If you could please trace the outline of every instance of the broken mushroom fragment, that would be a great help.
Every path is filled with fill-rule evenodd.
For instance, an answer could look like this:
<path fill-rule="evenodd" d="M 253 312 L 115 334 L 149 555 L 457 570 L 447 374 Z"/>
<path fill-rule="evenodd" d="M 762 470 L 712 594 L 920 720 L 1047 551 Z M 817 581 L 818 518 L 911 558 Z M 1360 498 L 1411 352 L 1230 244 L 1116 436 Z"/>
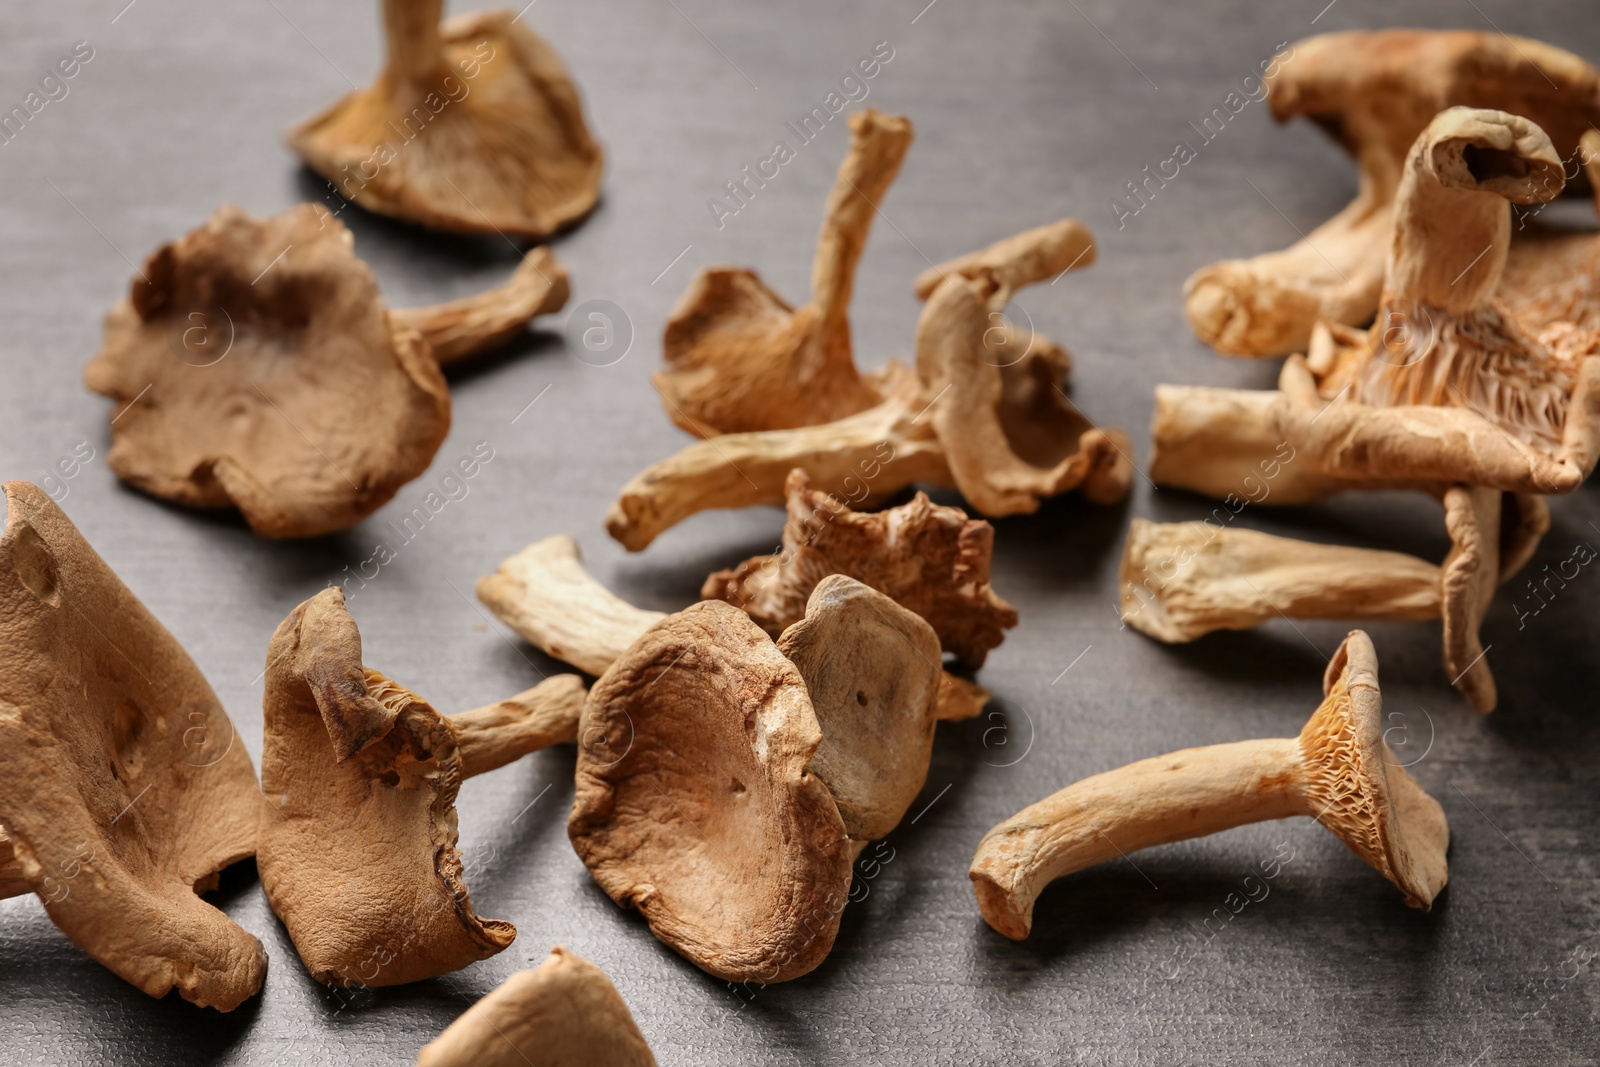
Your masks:
<path fill-rule="evenodd" d="M 148 995 L 159 998 L 175 988 L 190 1002 L 228 1012 L 261 989 L 268 959 L 259 941 L 197 895 L 215 888 L 222 869 L 254 853 L 260 798 L 253 768 L 214 692 L 184 650 L 102 560 L 55 503 L 35 485 L 15 481 L 4 484 L 7 512 L 0 557 L 0 755 L 0 895 L 35 892 L 53 922 L 98 962 Z"/>
<path fill-rule="evenodd" d="M 841 573 L 866 584 L 917 614 L 934 628 L 944 651 L 953 653 L 962 664 L 975 670 L 1017 622 L 1017 612 L 993 591 L 989 581 L 994 532 L 989 522 L 969 519 L 961 509 L 934 505 L 922 492 L 906 505 L 875 513 L 855 512 L 834 496 L 812 489 L 805 471 L 791 470 L 786 484 L 787 516 L 780 553 L 756 557 L 710 576 L 702 587 L 703 598 L 729 601 L 745 610 L 767 633 L 776 635 L 805 616 L 808 600 L 822 578 Z"/>
<path fill-rule="evenodd" d="M 1352 631 L 1326 668 L 1323 702 L 1296 738 L 1254 740 L 1182 750 L 1086 778 L 1029 807 L 984 835 L 969 871 L 984 919 L 998 932 L 1016 941 L 1029 936 L 1036 897 L 1050 881 L 1085 868 L 1147 847 L 1207 835 L 1251 822 L 1300 816 L 1313 817 L 1404 893 L 1409 906 L 1427 910 L 1447 882 L 1448 828 L 1443 811 L 1394 758 L 1384 740 L 1376 656 L 1366 633 Z"/>
<path fill-rule="evenodd" d="M 538 968 L 516 972 L 489 994 L 475 1003 L 419 1054 L 417 1067 L 525 1067 L 536 1062 L 539 1067 L 655 1067 L 656 1062 L 623 999 L 605 973 L 593 963 L 558 945 Z"/>
<path fill-rule="evenodd" d="M 875 385 L 860 375 L 854 363 L 848 315 L 855 272 L 878 204 L 897 173 L 913 135 L 910 120 L 868 109 L 850 115 L 851 145 L 827 203 L 812 270 L 812 301 L 795 310 L 748 269 L 725 267 L 706 268 L 694 279 L 667 320 L 663 341 L 664 368 L 653 379 L 675 424 L 697 436 L 792 428 L 837 420 L 874 406 L 883 399 Z"/>
<path fill-rule="evenodd" d="M 707 972 L 728 981 L 782 982 L 813 970 L 831 948 L 845 901 L 853 859 L 838 806 L 826 786 L 808 767 L 823 738 L 802 674 L 745 614 L 723 603 L 708 600 L 652 625 L 596 682 L 584 706 L 569 837 L 596 881 L 621 907 L 638 909 L 661 941 Z"/>
<path fill-rule="evenodd" d="M 575 84 L 554 49 L 525 26 L 522 13 L 500 10 L 465 14 L 440 25 L 444 0 L 383 0 L 388 62 L 373 86 L 352 93 L 289 133 L 288 143 L 343 196 L 369 210 L 445 230 L 540 238 L 587 215 L 598 198 L 603 155 L 587 129 Z"/>
<path fill-rule="evenodd" d="M 951 262 L 923 310 L 917 332 L 917 371 L 891 363 L 877 382 L 883 402 L 831 423 L 710 437 L 641 472 L 625 486 L 607 513 L 607 530 L 631 551 L 641 551 L 666 529 L 703 510 L 784 503 L 786 474 L 799 467 L 820 485 L 866 484 L 865 501 L 878 501 L 913 483 L 957 487 L 980 513 L 991 516 L 1034 512 L 1044 497 L 1076 489 L 1098 504 L 1123 497 L 1133 474 L 1126 437 L 1120 430 L 1100 430 L 1081 414 L 1060 385 L 1071 364 L 1066 352 L 1043 336 L 1011 325 L 1002 314 L 1013 289 L 1082 265 L 1087 235 L 1076 222 L 1066 220 L 998 243 L 982 253 Z"/>
<path fill-rule="evenodd" d="M 462 876 L 454 803 L 461 781 L 558 742 L 573 741 L 585 690 L 576 675 L 560 675 L 500 703 L 446 718 L 409 690 L 362 664 L 361 637 L 335 586 L 302 603 L 279 625 L 267 652 L 262 789 L 268 799 L 261 817 L 257 862 L 264 891 L 313 977 L 327 983 L 390 986 L 447 973 L 500 952 L 516 937 L 512 924 L 477 916 Z"/>
<path fill-rule="evenodd" d="M 1317 123 L 1353 156 L 1361 171 L 1358 195 L 1348 206 L 1286 251 L 1219 263 L 1196 272 L 1184 285 L 1188 316 L 1197 337 L 1226 355 L 1269 357 L 1304 350 L 1316 321 L 1358 326 L 1370 320 L 1378 306 L 1393 226 L 1395 199 L 1411 145 L 1438 112 L 1456 106 L 1502 109 L 1528 118 L 1547 129 L 1562 159 L 1571 158 L 1582 133 L 1600 121 L 1600 72 L 1569 52 L 1535 41 L 1491 32 L 1399 30 L 1327 34 L 1303 40 L 1273 58 L 1267 74 L 1269 105 L 1277 122 L 1303 116 Z"/>
<path fill-rule="evenodd" d="M 236 507 L 257 533 L 269 537 L 311 537 L 350 527 L 378 508 L 428 466 L 450 426 L 450 401 L 438 364 L 499 342 L 534 315 L 560 307 L 568 292 L 565 272 L 545 250 L 532 252 L 505 287 L 438 307 L 391 312 L 384 307 L 370 268 L 353 254 L 351 236 L 342 223 L 309 204 L 265 220 L 254 220 L 234 206 L 220 207 L 203 227 L 153 253 L 127 297 L 106 315 L 104 347 L 84 371 L 87 388 L 115 400 L 109 463 L 120 478 L 146 493 L 195 508 Z"/>

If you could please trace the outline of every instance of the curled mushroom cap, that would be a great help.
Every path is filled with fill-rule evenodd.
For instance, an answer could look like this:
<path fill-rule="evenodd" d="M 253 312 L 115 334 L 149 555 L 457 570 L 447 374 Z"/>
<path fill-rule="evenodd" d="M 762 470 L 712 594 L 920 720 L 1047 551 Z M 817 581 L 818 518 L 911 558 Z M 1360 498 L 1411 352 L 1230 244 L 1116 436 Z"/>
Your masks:
<path fill-rule="evenodd" d="M 621 906 L 639 909 L 658 938 L 697 966 L 726 981 L 784 981 L 812 970 L 831 949 L 845 901 L 852 859 L 839 809 L 827 787 L 808 767 L 823 738 L 801 673 L 745 614 L 724 603 L 707 601 L 669 616 L 646 631 L 596 682 L 584 706 L 569 837 L 598 884 Z"/>
<path fill-rule="evenodd" d="M 334 586 L 298 606 L 279 626 L 268 649 L 262 786 L 268 802 L 261 816 L 258 864 L 264 890 L 312 975 L 321 982 L 386 986 L 433 977 L 488 957 L 508 946 L 516 934 L 512 924 L 475 915 L 460 859 L 454 803 L 461 781 L 549 745 L 574 739 L 584 688 L 575 675 L 558 676 L 504 702 L 446 718 L 415 694 L 362 664 L 360 634 L 345 608 L 343 591 Z"/>
<path fill-rule="evenodd" d="M 58 927 L 101 964 L 152 997 L 177 989 L 186 1000 L 228 1012 L 260 990 L 268 960 L 258 940 L 196 894 L 215 888 L 220 870 L 254 853 L 260 798 L 250 760 L 210 686 L 176 640 L 121 582 L 45 492 L 26 482 L 5 483 L 7 514 L 0 549 L 0 711 L 0 848 L 2 893 L 34 892 Z"/>
<path fill-rule="evenodd" d="M 1375 652 L 1365 633 L 1353 630 L 1329 664 L 1324 679 L 1324 700 L 1297 738 L 1255 740 L 1182 750 L 1086 778 L 1028 808 L 984 835 L 969 869 L 980 908 L 989 926 L 1015 941 L 1028 937 L 1038 894 L 1054 879 L 1145 847 L 1202 836 L 1247 823 L 1296 816 L 1312 816 L 1405 894 L 1408 905 L 1427 910 L 1447 881 L 1448 826 L 1441 807 L 1395 761 L 1384 740 Z"/>
<path fill-rule="evenodd" d="M 1362 171 L 1359 192 L 1350 205 L 1287 250 L 1213 265 L 1195 273 L 1185 286 L 1188 317 L 1198 337 L 1227 355 L 1276 356 L 1304 349 L 1317 320 L 1354 326 L 1366 323 L 1378 306 L 1393 221 L 1393 206 L 1407 152 L 1438 111 L 1457 106 L 1500 109 L 1527 117 L 1548 130 L 1562 159 L 1571 156 L 1583 132 L 1600 121 L 1600 72 L 1570 53 L 1536 41 L 1491 32 L 1398 30 L 1328 34 L 1300 41 L 1274 59 L 1268 74 L 1269 105 L 1278 122 L 1305 116 L 1318 124 L 1352 155 Z"/>
<path fill-rule="evenodd" d="M 883 593 L 926 620 L 937 633 L 941 646 L 970 668 L 980 667 L 990 650 L 1003 642 L 1005 630 L 1017 625 L 1017 612 L 993 591 L 989 581 L 994 531 L 988 522 L 969 519 L 961 509 L 935 505 L 921 492 L 909 503 L 878 513 L 855 512 L 832 495 L 812 489 L 805 471 L 794 470 L 787 479 L 787 515 L 780 554 L 756 557 L 710 576 L 702 587 L 702 597 L 729 601 L 745 610 L 768 632 L 776 635 L 805 616 L 808 599 L 821 580 L 832 574 L 848 575 Z"/>
<path fill-rule="evenodd" d="M 653 376 L 670 418 L 696 436 L 788 428 L 830 422 L 872 407 L 883 399 L 874 385 L 861 376 L 854 365 L 848 315 L 855 273 L 877 206 L 896 175 L 913 136 L 910 120 L 869 109 L 850 115 L 852 142 L 826 206 L 812 271 L 812 301 L 796 310 L 748 269 L 721 267 L 702 270 L 682 296 L 668 320 L 663 339 L 664 370 Z"/>
<path fill-rule="evenodd" d="M 516 972 L 487 996 L 478 1001 L 420 1052 L 416 1067 L 522 1067 L 535 1062 L 541 1067 L 655 1067 L 656 1062 L 620 994 L 600 967 L 558 945 L 538 968 Z"/>
<path fill-rule="evenodd" d="M 586 128 L 576 87 L 555 51 L 525 26 L 521 15 L 504 10 L 472 13 L 439 25 L 444 0 L 383 0 L 388 55 L 386 67 L 373 87 L 352 93 L 289 133 L 289 144 L 346 197 L 370 210 L 445 230 L 541 237 L 579 219 L 593 207 L 598 196 L 603 155 Z"/>
<path fill-rule="evenodd" d="M 506 287 L 435 308 L 389 313 L 370 270 L 352 251 L 352 238 L 341 222 L 307 204 L 266 220 L 256 221 L 233 206 L 220 207 L 203 227 L 153 253 L 129 295 L 107 313 L 105 347 L 85 368 L 87 387 L 116 401 L 109 462 L 119 477 L 145 492 L 195 508 L 237 507 L 257 533 L 270 537 L 314 536 L 349 527 L 375 510 L 426 468 L 450 426 L 450 402 L 438 363 L 502 340 L 534 314 L 559 307 L 566 297 L 566 275 L 546 251 L 532 253 Z"/>

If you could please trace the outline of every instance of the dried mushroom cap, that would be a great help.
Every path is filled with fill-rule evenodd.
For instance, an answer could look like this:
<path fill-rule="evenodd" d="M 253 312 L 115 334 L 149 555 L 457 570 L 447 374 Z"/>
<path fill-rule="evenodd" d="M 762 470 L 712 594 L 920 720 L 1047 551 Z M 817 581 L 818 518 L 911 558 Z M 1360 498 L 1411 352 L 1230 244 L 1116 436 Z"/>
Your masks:
<path fill-rule="evenodd" d="M 624 1001 L 602 969 L 559 945 L 537 969 L 517 971 L 488 995 L 475 1003 L 419 1054 L 417 1067 L 520 1067 L 537 1062 L 538 1067 L 655 1067 L 656 1062 Z"/>
<path fill-rule="evenodd" d="M 823 737 L 800 671 L 745 614 L 721 602 L 701 602 L 652 626 L 595 684 L 584 707 L 569 837 L 598 884 L 621 906 L 640 909 L 656 937 L 700 968 L 727 981 L 779 982 L 806 974 L 824 958 L 832 945 L 845 901 L 852 859 L 839 809 L 825 784 L 807 768 Z"/>
<path fill-rule="evenodd" d="M 450 426 L 450 398 L 437 364 L 495 343 L 537 312 L 560 306 L 567 289 L 565 271 L 543 250 L 531 253 L 507 286 L 452 304 L 392 313 L 386 311 L 370 268 L 353 254 L 351 236 L 342 224 L 310 204 L 263 221 L 254 220 L 232 205 L 219 208 L 203 227 L 153 253 L 131 292 L 107 314 L 105 346 L 85 369 L 87 387 L 116 401 L 109 463 L 121 478 L 147 493 L 196 508 L 237 507 L 256 532 L 267 537 L 311 537 L 349 527 L 382 505 L 427 467 Z"/>
<path fill-rule="evenodd" d="M 1600 73 L 1573 54 L 1537 41 L 1490 32 L 1398 30 L 1328 34 L 1303 40 L 1275 59 L 1267 99 L 1278 122 L 1304 116 L 1316 122 L 1353 156 L 1361 170 L 1360 190 L 1352 203 L 1288 250 L 1204 267 L 1185 284 L 1189 322 L 1202 340 L 1229 355 L 1274 356 L 1304 349 L 1317 320 L 1356 326 L 1370 320 L 1378 305 L 1393 222 L 1393 204 L 1407 154 L 1416 138 L 1440 110 L 1457 106 L 1500 109 L 1531 118 L 1549 132 L 1562 158 L 1570 158 L 1583 131 L 1600 121 Z"/>
<path fill-rule="evenodd" d="M 1275 423 L 1290 441 L 1311 451 L 1322 469 L 1341 477 L 1434 479 L 1522 492 L 1565 493 L 1583 482 L 1600 453 L 1600 357 L 1585 354 L 1600 338 L 1553 351 L 1527 333 L 1495 299 L 1510 243 L 1510 202 L 1537 203 L 1552 198 L 1562 185 L 1561 163 L 1546 135 L 1529 121 L 1501 112 L 1455 108 L 1437 115 L 1412 148 L 1397 196 L 1395 234 L 1380 318 L 1365 338 L 1334 327 L 1318 332 L 1308 358 L 1287 361 L 1279 378 L 1285 401 L 1275 409 Z"/>
<path fill-rule="evenodd" d="M 502 621 L 540 650 L 596 676 L 603 673 L 642 633 L 665 617 L 665 613 L 638 609 L 612 594 L 584 569 L 578 545 L 569 535 L 556 535 L 530 545 L 501 563 L 495 572 L 477 581 L 477 596 Z"/>
<path fill-rule="evenodd" d="M 745 610 L 767 633 L 776 635 L 803 617 L 813 591 L 828 575 L 843 574 L 866 584 L 927 620 L 938 635 L 941 646 L 970 668 L 980 668 L 989 651 L 1003 642 L 1005 630 L 1017 625 L 1017 612 L 993 591 L 989 581 L 994 532 L 989 522 L 969 519 L 961 509 L 935 505 L 921 492 L 907 504 L 877 513 L 856 512 L 831 495 L 812 489 L 805 471 L 793 470 L 786 481 L 787 513 L 781 553 L 756 557 L 710 576 L 701 590 L 703 598 L 729 601 Z"/>
<path fill-rule="evenodd" d="M 784 631 L 776 646 L 795 665 L 804 680 L 823 736 L 809 767 L 829 788 L 850 839 L 863 844 L 886 835 L 897 826 L 924 784 L 931 758 L 941 677 L 938 639 L 926 621 L 890 598 L 849 577 L 837 574 L 824 578 L 812 591 L 805 616 Z"/>
<path fill-rule="evenodd" d="M 181 646 L 111 571 L 52 500 L 29 482 L 7 482 L 6 526 L 0 541 L 0 651 L 7 668 L 0 676 L 0 823 L 4 824 L 5 891 L 37 893 L 52 921 L 101 964 L 152 997 L 177 989 L 189 1001 L 228 1012 L 260 990 L 268 960 L 258 940 L 196 894 L 215 887 L 220 870 L 254 853 L 260 798 L 250 760 L 210 686 Z"/>
<path fill-rule="evenodd" d="M 505 702 L 446 718 L 420 697 L 361 663 L 361 637 L 336 586 L 299 605 L 278 627 L 267 652 L 262 788 L 268 802 L 260 817 L 258 865 L 264 891 L 315 979 L 331 983 L 387 986 L 433 977 L 488 957 L 509 946 L 516 933 L 512 924 L 475 915 L 459 858 L 454 802 L 462 780 L 559 741 L 574 739 L 584 690 L 574 675 L 554 678 Z"/>
<path fill-rule="evenodd" d="M 595 205 L 599 194 L 602 154 L 586 127 L 576 87 L 556 52 L 509 10 L 471 13 L 439 25 L 444 0 L 383 0 L 388 55 L 385 68 L 374 86 L 353 93 L 289 133 L 289 144 L 346 197 L 373 211 L 449 231 L 541 237 L 579 219 Z"/>
<path fill-rule="evenodd" d="M 1448 826 L 1441 808 L 1398 764 L 1384 741 L 1375 654 L 1365 633 L 1353 630 L 1331 661 L 1324 676 L 1324 700 L 1297 738 L 1254 740 L 1182 750 L 1086 778 L 1033 805 L 984 835 L 969 871 L 984 919 L 997 931 L 1017 941 L 1029 936 L 1037 895 L 1056 878 L 1146 847 L 1207 835 L 1256 821 L 1309 815 L 1339 836 L 1357 855 L 1401 889 L 1410 905 L 1427 910 L 1447 881 Z"/>
<path fill-rule="evenodd" d="M 854 365 L 848 316 L 855 272 L 878 204 L 897 173 L 913 135 L 910 120 L 867 109 L 850 115 L 852 142 L 827 203 L 812 270 L 812 301 L 796 310 L 748 269 L 720 267 L 703 270 L 684 293 L 668 320 L 663 339 L 664 369 L 653 378 L 673 422 L 697 436 L 790 428 L 834 421 L 877 405 L 883 399 L 875 386 L 861 376 Z"/>

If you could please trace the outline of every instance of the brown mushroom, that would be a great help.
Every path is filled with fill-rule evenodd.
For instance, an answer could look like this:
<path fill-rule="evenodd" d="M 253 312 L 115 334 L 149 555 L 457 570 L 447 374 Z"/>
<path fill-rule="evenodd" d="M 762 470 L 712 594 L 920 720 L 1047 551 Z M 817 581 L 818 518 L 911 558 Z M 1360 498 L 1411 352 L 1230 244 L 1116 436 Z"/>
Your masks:
<path fill-rule="evenodd" d="M 855 272 L 877 207 L 897 173 L 913 135 L 910 120 L 868 109 L 850 115 L 851 145 L 827 202 L 812 271 L 812 301 L 796 310 L 763 283 L 752 270 L 729 267 L 706 268 L 694 279 L 668 318 L 663 338 L 664 368 L 653 379 L 669 416 L 683 429 L 698 436 L 791 428 L 834 421 L 876 406 L 883 398 L 873 383 L 858 373 L 853 357 L 848 313 Z"/>
<path fill-rule="evenodd" d="M 1404 893 L 1408 904 L 1426 911 L 1446 884 L 1449 830 L 1442 808 L 1397 763 L 1384 740 L 1376 656 L 1366 633 L 1353 630 L 1330 662 L 1323 680 L 1325 699 L 1296 738 L 1254 740 L 1182 750 L 1086 778 L 1029 807 L 984 835 L 969 869 L 982 915 L 992 928 L 1015 941 L 1029 936 L 1036 898 L 1049 882 L 1083 868 L 1155 845 L 1207 835 L 1247 823 L 1298 816 L 1313 817 Z"/>
<path fill-rule="evenodd" d="M 540 1067 L 655 1067 L 656 1062 L 623 999 L 602 969 L 559 945 L 537 969 L 519 971 L 473 1005 L 420 1052 L 416 1067 L 522 1067 L 536 1062 Z"/>
<path fill-rule="evenodd" d="M 994 532 L 989 522 L 968 519 L 961 509 L 935 505 L 921 492 L 908 504 L 877 513 L 856 512 L 831 495 L 812 489 L 805 471 L 791 470 L 786 484 L 787 516 L 780 553 L 754 557 L 733 568 L 711 574 L 700 591 L 703 598 L 729 601 L 744 610 L 768 633 L 776 635 L 805 616 L 807 601 L 820 581 L 831 574 L 843 574 L 867 584 L 928 621 L 938 635 L 941 646 L 969 668 L 976 669 L 1017 622 L 1017 612 L 993 591 L 989 581 Z"/>
<path fill-rule="evenodd" d="M 213 691 L 182 647 L 108 567 L 54 502 L 35 485 L 16 481 L 4 484 L 7 508 L 0 560 L 0 746 L 0 895 L 35 892 L 54 923 L 102 965 L 153 998 L 175 989 L 194 1003 L 228 1012 L 260 990 L 268 961 L 259 941 L 197 895 L 215 888 L 222 869 L 254 853 L 260 798 L 252 765 Z"/>
<path fill-rule="evenodd" d="M 596 682 L 584 707 L 569 837 L 596 881 L 620 906 L 641 910 L 657 938 L 704 970 L 724 980 L 772 982 L 796 978 L 814 968 L 832 947 L 848 889 L 853 858 L 839 809 L 826 785 L 807 768 L 823 739 L 801 672 L 742 611 L 710 600 L 669 616 L 646 631 Z"/>
<path fill-rule="evenodd" d="M 1350 205 L 1287 250 L 1213 265 L 1195 273 L 1184 286 L 1189 320 L 1200 339 L 1228 355 L 1266 357 L 1304 350 L 1317 321 L 1356 326 L 1369 321 L 1378 305 L 1393 222 L 1393 206 L 1409 149 L 1437 112 L 1455 106 L 1502 109 L 1528 117 L 1549 131 L 1562 158 L 1571 157 L 1582 133 L 1600 121 L 1600 72 L 1569 52 L 1536 41 L 1488 32 L 1399 30 L 1327 34 L 1300 41 L 1273 59 L 1267 99 L 1279 123 L 1301 115 L 1316 122 L 1353 156 L 1361 171 L 1359 192 Z"/>
<path fill-rule="evenodd" d="M 572 223 L 591 211 L 599 195 L 602 154 L 586 127 L 576 87 L 556 52 L 520 21 L 525 12 L 490 11 L 465 14 L 440 25 L 443 0 L 383 0 L 388 62 L 373 87 L 354 92 L 289 133 L 288 143 L 344 196 L 369 210 L 442 229 L 464 232 L 541 237 Z"/>
<path fill-rule="evenodd" d="M 576 675 L 561 675 L 497 704 L 445 718 L 420 697 L 363 664 L 360 636 L 339 588 L 332 586 L 300 605 L 278 627 L 267 652 L 262 788 L 268 803 L 260 818 L 258 865 L 264 891 L 314 978 L 330 983 L 389 986 L 444 974 L 504 950 L 516 935 L 512 924 L 475 915 L 458 851 L 454 803 L 461 781 L 552 744 L 574 740 L 584 689 Z"/>
<path fill-rule="evenodd" d="M 643 550 L 663 531 L 702 510 L 784 503 L 787 472 L 800 467 L 819 485 L 867 484 L 866 502 L 879 501 L 910 484 L 925 483 L 959 488 L 979 513 L 998 516 L 1036 511 L 1044 497 L 1078 488 L 1092 501 L 1106 503 L 1125 495 L 1132 473 L 1125 434 L 1093 428 L 1060 387 L 1071 362 L 1062 348 L 1040 335 L 1013 327 L 1002 314 L 1014 288 L 1082 266 L 1092 245 L 1079 224 L 1063 219 L 937 268 L 945 277 L 924 306 L 917 333 L 917 372 L 890 363 L 879 384 L 882 403 L 831 423 L 710 437 L 643 471 L 625 486 L 607 513 L 607 530 L 631 551 Z"/>
<path fill-rule="evenodd" d="M 263 221 L 254 220 L 232 205 L 219 208 L 203 227 L 153 253 L 129 294 L 107 314 L 105 347 L 85 368 L 86 385 L 113 400 L 111 466 L 118 476 L 146 493 L 195 508 L 238 508 L 255 531 L 266 537 L 308 537 L 347 528 L 374 511 L 427 467 L 450 426 L 449 395 L 437 365 L 504 340 L 533 316 L 560 308 L 567 296 L 567 275 L 546 250 L 531 252 L 507 286 L 437 307 L 387 312 L 371 271 L 352 251 L 351 236 L 342 223 L 309 204 Z"/>
<path fill-rule="evenodd" d="M 641 635 L 667 615 L 634 607 L 611 593 L 584 569 L 577 544 L 570 536 L 556 535 L 530 545 L 501 563 L 497 570 L 477 582 L 478 598 L 507 626 L 545 653 L 595 675 L 603 674 Z M 914 610 L 924 608 L 953 633 L 976 642 L 961 626 L 986 635 L 1002 623 L 1009 607 L 996 597 L 989 624 L 960 623 L 953 615 L 961 591 L 947 590 L 944 596 L 933 596 L 897 571 L 887 570 L 873 575 L 897 601 Z M 980 714 L 989 701 L 989 692 L 972 681 L 943 672 L 938 686 L 937 717 L 941 721 L 965 720 Z M 774 609 L 757 613 L 742 605 L 774 638 L 804 615 L 806 601 L 817 583 L 830 572 L 822 556 L 807 554 L 804 567 L 811 576 L 795 618 L 782 619 L 773 592 Z M 985 589 L 989 551 L 980 534 L 973 533 L 969 544 L 960 546 L 977 554 L 950 564 L 949 579 Z M 787 582 L 788 567 L 780 565 L 776 575 L 768 564 L 759 565 L 763 581 Z M 709 591 L 721 575 L 737 575 L 737 569 L 709 577 L 703 595 L 708 599 L 731 599 L 738 595 L 734 586 L 726 586 L 728 597 L 712 597 Z M 988 597 L 979 594 L 964 608 L 972 616 L 983 612 Z M 873 573 L 863 566 L 854 572 L 839 570 L 854 577 Z M 936 512 L 961 514 L 957 509 L 934 508 Z M 916 561 L 903 561 L 903 567 L 913 566 Z M 999 628 L 992 631 L 998 644 Z M 753 573 L 748 580 L 757 587 Z"/>

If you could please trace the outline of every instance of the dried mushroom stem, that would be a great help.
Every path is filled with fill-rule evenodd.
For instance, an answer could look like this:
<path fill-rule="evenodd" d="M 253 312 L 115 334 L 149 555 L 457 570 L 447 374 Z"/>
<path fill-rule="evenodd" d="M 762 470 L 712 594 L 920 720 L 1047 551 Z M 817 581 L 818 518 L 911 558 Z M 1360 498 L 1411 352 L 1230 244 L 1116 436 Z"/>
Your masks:
<path fill-rule="evenodd" d="M 1182 750 L 1087 778 L 1030 807 L 989 832 L 978 846 L 970 871 L 981 912 L 994 930 L 1019 941 L 1031 930 L 1034 903 L 1045 885 L 1056 878 L 1146 847 L 1203 836 L 1248 823 L 1297 816 L 1311 816 L 1341 838 L 1352 851 L 1402 890 L 1411 906 L 1427 910 L 1447 880 L 1448 827 L 1442 809 L 1394 760 L 1383 739 L 1375 654 L 1366 634 L 1354 630 L 1330 663 L 1324 681 L 1325 698 L 1297 738 L 1256 740 Z"/>
<path fill-rule="evenodd" d="M 569 274 L 547 247 L 539 246 L 528 252 L 508 282 L 484 293 L 437 305 L 391 311 L 394 320 L 418 330 L 427 341 L 441 366 L 503 344 L 523 330 L 532 318 L 560 310 L 569 298 Z"/>
<path fill-rule="evenodd" d="M 387 74 L 398 80 L 428 81 L 444 72 L 443 57 L 439 28 L 444 6 L 443 0 L 383 0 L 383 18 L 387 48 Z"/>
<path fill-rule="evenodd" d="M 451 716 L 447 720 L 455 733 L 462 766 L 462 777 L 467 778 L 499 768 L 529 753 L 576 740 L 578 722 L 586 692 L 582 681 L 577 675 L 565 674 L 546 679 L 538 685 L 499 702 Z"/>
<path fill-rule="evenodd" d="M 918 299 L 927 300 L 946 277 L 954 275 L 970 279 L 988 277 L 1005 296 L 1033 283 L 1058 276 L 1065 271 L 1087 267 L 1095 263 L 1096 249 L 1092 233 L 1081 223 L 1069 217 L 1004 239 L 984 249 L 941 263 L 922 272 L 913 283 Z"/>

